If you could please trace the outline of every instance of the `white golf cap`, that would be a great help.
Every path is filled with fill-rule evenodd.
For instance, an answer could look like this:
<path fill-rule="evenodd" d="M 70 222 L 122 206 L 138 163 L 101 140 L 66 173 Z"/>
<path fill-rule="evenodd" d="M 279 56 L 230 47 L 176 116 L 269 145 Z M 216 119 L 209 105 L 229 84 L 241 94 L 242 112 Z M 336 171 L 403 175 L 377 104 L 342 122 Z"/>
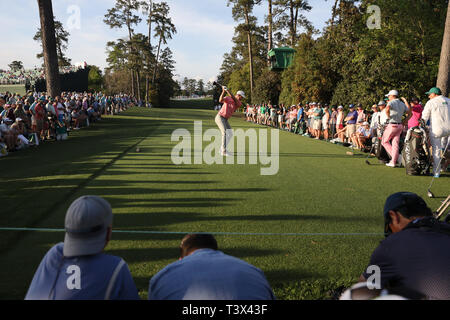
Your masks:
<path fill-rule="evenodd" d="M 101 253 L 105 246 L 108 227 L 112 225 L 113 216 L 110 204 L 102 198 L 95 196 L 83 196 L 74 201 L 69 208 L 66 214 L 65 221 L 65 228 L 66 232 L 65 237 L 63 251 L 65 257 L 72 257 L 93 255 Z"/>
<path fill-rule="evenodd" d="M 343 106 L 338 106 L 337 110 L 338 109 L 343 109 Z"/>
<path fill-rule="evenodd" d="M 242 96 L 244 99 L 246 98 L 245 93 L 242 91 L 238 91 L 237 94 L 238 95 Z"/>
<path fill-rule="evenodd" d="M 399 96 L 399 94 L 397 90 L 391 90 L 386 96 L 386 97 L 393 96 Z"/>

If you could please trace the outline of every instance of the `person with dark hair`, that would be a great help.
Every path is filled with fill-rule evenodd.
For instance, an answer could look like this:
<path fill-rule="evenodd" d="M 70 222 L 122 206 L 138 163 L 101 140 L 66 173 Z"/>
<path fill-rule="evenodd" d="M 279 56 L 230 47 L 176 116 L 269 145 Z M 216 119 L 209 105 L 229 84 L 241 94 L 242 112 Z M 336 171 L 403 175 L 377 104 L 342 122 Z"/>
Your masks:
<path fill-rule="evenodd" d="M 410 105 L 406 99 L 405 98 L 404 103 L 408 106 L 406 107 L 410 107 L 412 114 L 412 115 L 408 122 L 408 129 L 414 128 L 419 126 L 422 115 L 424 108 L 420 102 L 418 98 L 414 98 L 411 100 L 411 104 Z"/>
<path fill-rule="evenodd" d="M 407 288 L 415 292 L 423 294 L 428 299 L 450 299 L 450 278 L 449 274 L 450 258 L 450 225 L 435 219 L 432 212 L 423 199 L 414 193 L 406 192 L 402 192 L 391 195 L 387 200 L 384 209 L 385 231 L 386 239 L 376 248 L 371 257 L 369 267 L 378 267 L 381 273 L 380 284 L 382 288 Z M 361 283 L 367 280 L 373 275 L 366 271 L 360 278 Z"/>
<path fill-rule="evenodd" d="M 275 300 L 274 294 L 262 271 L 242 260 L 225 254 L 218 250 L 217 240 L 210 234 L 189 234 L 182 239 L 180 247 L 180 259 L 164 268 L 150 279 L 148 300 Z"/>

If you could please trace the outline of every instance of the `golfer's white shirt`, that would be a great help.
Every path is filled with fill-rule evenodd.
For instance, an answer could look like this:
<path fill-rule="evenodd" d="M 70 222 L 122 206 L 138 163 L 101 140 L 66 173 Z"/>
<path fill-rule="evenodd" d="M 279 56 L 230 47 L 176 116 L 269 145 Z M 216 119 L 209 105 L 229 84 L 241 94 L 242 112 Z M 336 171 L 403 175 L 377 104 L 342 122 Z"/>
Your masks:
<path fill-rule="evenodd" d="M 423 112 L 422 117 L 426 122 L 430 120 L 431 129 L 431 133 L 433 137 L 438 138 L 445 137 L 450 135 L 450 99 L 443 96 L 439 96 L 430 100 L 426 105 Z"/>

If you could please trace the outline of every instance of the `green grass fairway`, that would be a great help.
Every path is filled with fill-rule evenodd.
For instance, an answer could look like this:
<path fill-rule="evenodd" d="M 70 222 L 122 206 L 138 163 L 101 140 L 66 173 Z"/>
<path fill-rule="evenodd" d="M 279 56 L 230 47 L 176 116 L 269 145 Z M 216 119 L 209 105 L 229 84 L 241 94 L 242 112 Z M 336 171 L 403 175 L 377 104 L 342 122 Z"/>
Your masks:
<path fill-rule="evenodd" d="M 129 231 L 242 233 L 271 233 L 277 235 L 248 235 L 220 234 L 216 236 L 221 250 L 255 265 L 264 271 L 278 299 L 327 299 L 337 287 L 354 283 L 366 266 L 373 250 L 382 239 L 381 235 L 324 235 L 328 234 L 383 233 L 382 209 L 387 196 L 397 191 L 411 191 L 423 196 L 432 208 L 436 209 L 442 200 L 425 198 L 430 177 L 408 177 L 403 169 L 389 169 L 372 159 L 373 166 L 365 165 L 365 155 L 348 156 L 346 148 L 280 131 L 280 170 L 277 176 L 260 176 L 260 165 L 173 165 L 170 153 L 177 142 L 170 142 L 174 129 L 185 128 L 193 132 L 194 121 L 202 120 L 204 129 L 215 128 L 214 111 L 178 109 L 142 109 L 134 108 L 119 116 L 109 117 L 89 128 L 73 133 L 67 142 L 48 143 L 38 148 L 16 153 L 0 159 L 0 227 L 63 228 L 65 212 L 72 201 L 82 195 L 104 196 L 113 206 L 115 229 Z M 0 231 L 0 299 L 23 299 L 39 262 L 50 247 L 63 240 L 64 233 Z M 106 252 L 124 258 L 129 265 L 142 298 L 146 298 L 149 279 L 166 265 L 178 259 L 178 246 L 183 234 L 137 234 L 116 232 Z M 432 191 L 439 197 L 447 196 L 450 184 L 447 175 L 436 181 Z M 260 128 L 235 117 L 230 121 L 233 128 Z M 286 235 L 317 232 L 323 235 Z M 141 153 L 135 153 L 138 145 Z"/>
<path fill-rule="evenodd" d="M 26 92 L 25 85 L 0 85 L 0 93 L 4 93 L 9 92 L 14 94 L 16 93 L 22 96 L 26 94 Z"/>
<path fill-rule="evenodd" d="M 199 98 L 201 99 L 181 100 L 171 100 L 170 103 L 170 108 L 181 109 L 194 109 L 213 110 L 214 108 L 214 103 L 212 98 Z"/>

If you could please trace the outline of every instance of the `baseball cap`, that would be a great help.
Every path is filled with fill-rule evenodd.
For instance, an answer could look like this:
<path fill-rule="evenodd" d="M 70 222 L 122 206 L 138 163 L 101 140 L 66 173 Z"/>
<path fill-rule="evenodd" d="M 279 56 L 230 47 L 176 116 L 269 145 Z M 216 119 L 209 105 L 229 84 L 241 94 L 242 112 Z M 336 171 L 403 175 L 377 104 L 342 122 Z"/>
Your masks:
<path fill-rule="evenodd" d="M 364 126 L 369 125 L 370 125 L 369 122 L 364 122 L 363 124 Z"/>
<path fill-rule="evenodd" d="M 95 196 L 83 196 L 73 202 L 67 211 L 65 219 L 65 228 L 66 232 L 65 236 L 63 252 L 65 257 L 85 256 L 98 254 L 102 252 L 105 246 L 108 227 L 112 225 L 113 216 L 110 204 L 102 198 Z"/>
<path fill-rule="evenodd" d="M 343 106 L 338 106 L 337 110 L 338 109 L 343 109 Z"/>
<path fill-rule="evenodd" d="M 393 96 L 399 96 L 399 94 L 397 90 L 391 90 L 386 96 L 386 97 Z"/>
<path fill-rule="evenodd" d="M 246 98 L 245 93 L 242 91 L 238 91 L 237 94 L 238 95 L 242 96 L 244 99 Z"/>
<path fill-rule="evenodd" d="M 378 106 L 381 106 L 386 105 L 386 102 L 384 101 L 380 101 L 378 104 Z"/>
<path fill-rule="evenodd" d="M 355 108 L 354 104 L 350 104 L 349 107 L 350 109 Z"/>
<path fill-rule="evenodd" d="M 400 192 L 392 195 L 387 198 L 384 208 L 385 230 L 386 234 L 389 234 L 389 227 L 390 219 L 389 212 L 392 211 L 400 212 L 402 216 L 406 218 L 417 217 L 425 217 L 433 215 L 431 209 L 427 205 L 423 199 L 416 194 L 409 192 Z"/>
<path fill-rule="evenodd" d="M 433 93 L 438 95 L 442 95 L 442 93 L 441 89 L 437 88 L 438 87 L 434 87 L 432 88 L 427 92 L 425 93 L 428 95 L 432 94 Z"/>

